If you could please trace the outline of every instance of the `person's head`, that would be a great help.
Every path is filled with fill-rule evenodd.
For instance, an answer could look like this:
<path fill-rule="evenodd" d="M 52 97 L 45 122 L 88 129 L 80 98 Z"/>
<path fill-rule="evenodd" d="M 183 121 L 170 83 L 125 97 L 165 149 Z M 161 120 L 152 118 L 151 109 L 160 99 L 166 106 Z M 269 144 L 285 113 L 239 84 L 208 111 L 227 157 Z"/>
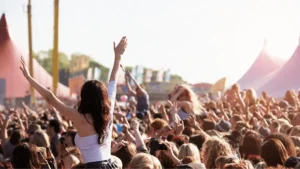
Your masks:
<path fill-rule="evenodd" d="M 190 137 L 189 142 L 196 145 L 199 151 L 201 151 L 203 145 L 206 140 L 206 136 L 205 138 L 204 134 L 196 134 L 198 135 L 194 135 Z"/>
<path fill-rule="evenodd" d="M 238 131 L 233 131 L 229 134 L 231 135 L 225 135 L 224 137 L 234 150 L 239 149 L 240 146 L 243 138 L 242 133 Z"/>
<path fill-rule="evenodd" d="M 236 158 L 228 156 L 222 156 L 218 157 L 215 161 L 215 164 L 216 168 L 223 169 L 226 164 L 235 163 L 236 163 L 238 162 L 238 158 Z"/>
<path fill-rule="evenodd" d="M 228 163 L 230 164 L 226 164 L 224 167 L 224 169 L 248 169 L 247 166 L 243 163 Z"/>
<path fill-rule="evenodd" d="M 191 127 L 185 127 L 183 131 L 182 130 L 182 134 L 189 136 L 189 137 L 193 135 L 195 131 L 195 129 Z"/>
<path fill-rule="evenodd" d="M 150 125 L 151 133 L 154 134 L 160 130 L 164 127 L 168 125 L 168 124 L 165 120 L 161 119 L 155 119 Z"/>
<path fill-rule="evenodd" d="M 33 144 L 31 147 L 28 143 L 20 143 L 20 144 L 16 146 L 13 152 L 12 159 L 12 163 L 14 168 L 27 168 L 34 169 L 39 168 L 39 164 L 38 157 L 37 153 L 36 148 Z"/>
<path fill-rule="evenodd" d="M 176 165 L 172 159 L 167 155 L 165 151 L 160 151 L 160 150 L 156 152 L 156 156 L 160 162 L 163 168 L 174 168 Z"/>
<path fill-rule="evenodd" d="M 30 143 L 36 145 L 38 147 L 45 147 L 45 148 L 50 146 L 49 139 L 49 137 L 45 131 L 41 130 L 36 130 L 38 131 L 35 131 L 33 135 L 32 135 L 30 139 Z"/>
<path fill-rule="evenodd" d="M 32 124 L 28 126 L 28 131 L 27 132 L 29 136 L 33 135 L 35 131 L 40 130 L 41 130 L 41 129 L 40 125 L 36 124 Z"/>
<path fill-rule="evenodd" d="M 109 124 L 110 118 L 110 102 L 107 90 L 104 83 L 100 82 L 96 80 L 92 80 L 85 82 L 85 83 L 82 87 L 80 97 L 81 95 L 81 99 L 78 104 L 78 111 L 85 116 L 90 116 L 92 119 L 94 128 L 98 135 L 98 144 L 102 144 L 107 135 L 107 130 L 106 130 Z"/>
<path fill-rule="evenodd" d="M 204 131 L 213 130 L 216 128 L 216 123 L 212 120 L 208 119 L 204 119 L 202 125 L 202 127 Z"/>
<path fill-rule="evenodd" d="M 270 125 L 270 129 L 271 133 L 275 133 L 279 132 L 279 129 L 280 125 L 277 121 L 273 121 Z"/>
<path fill-rule="evenodd" d="M 242 144 L 240 147 L 240 151 L 241 155 L 242 158 L 247 159 L 249 158 L 249 155 L 260 155 L 260 150 L 262 142 L 262 141 L 259 135 L 257 134 L 246 134 L 243 139 Z"/>
<path fill-rule="evenodd" d="M 47 128 L 47 134 L 51 137 L 53 137 L 57 134 L 61 132 L 61 124 L 58 120 L 54 119 L 50 120 L 48 125 Z"/>
<path fill-rule="evenodd" d="M 131 169 L 136 169 L 140 168 L 147 169 L 162 169 L 162 167 L 158 159 L 155 157 L 149 154 L 142 153 L 138 153 L 138 154 L 134 156 L 134 157 L 131 161 L 128 168 Z"/>
<path fill-rule="evenodd" d="M 135 145 L 130 143 L 131 144 L 128 144 L 124 146 L 118 151 L 114 153 L 115 156 L 119 158 L 122 162 L 124 168 L 127 168 L 130 162 L 136 154 L 137 153 L 136 148 L 136 146 Z"/>
<path fill-rule="evenodd" d="M 68 131 L 65 137 L 66 139 L 65 140 L 65 144 L 66 142 L 67 146 L 75 146 L 75 137 L 77 133 L 78 132 L 72 131 Z"/>
<path fill-rule="evenodd" d="M 272 139 L 272 138 L 280 140 L 281 142 L 284 146 L 287 151 L 288 155 L 291 156 L 296 156 L 296 149 L 294 143 L 292 139 L 286 135 L 281 133 L 276 133 L 272 134 L 265 138 L 264 141 L 267 141 L 268 139 Z"/>
<path fill-rule="evenodd" d="M 112 156 L 112 161 L 117 165 L 118 169 L 122 169 L 123 168 L 123 164 L 121 160 L 117 157 L 112 155 L 111 158 Z"/>
<path fill-rule="evenodd" d="M 296 91 L 290 90 L 286 92 L 284 100 L 286 100 L 291 106 L 295 106 L 296 104 L 296 100 L 298 100 L 296 96 L 297 96 L 295 92 Z"/>
<path fill-rule="evenodd" d="M 187 101 L 191 103 L 192 105 L 193 113 L 197 115 L 200 115 L 202 107 L 198 99 L 198 97 L 194 91 L 192 90 L 190 86 L 182 84 L 182 85 L 177 86 L 173 91 L 171 95 L 176 93 L 182 90 L 185 91 L 176 99 L 179 101 Z"/>
<path fill-rule="evenodd" d="M 239 84 L 234 84 L 231 88 L 232 91 L 236 92 L 240 92 L 240 88 Z"/>
<path fill-rule="evenodd" d="M 289 157 L 287 152 L 284 146 L 280 140 L 272 138 L 273 139 L 269 139 L 262 144 L 261 149 L 261 156 L 264 160 L 266 162 L 267 166 L 277 167 L 279 165 L 283 166 L 285 162 L 288 158 Z"/>
<path fill-rule="evenodd" d="M 14 130 L 10 136 L 10 140 L 9 140 L 12 145 L 16 145 L 20 143 L 23 138 L 23 136 L 21 130 Z"/>
<path fill-rule="evenodd" d="M 253 89 L 248 89 L 246 92 L 246 97 L 249 101 L 250 106 L 251 105 L 255 104 L 256 98 L 257 100 L 257 95 L 255 90 Z"/>
<path fill-rule="evenodd" d="M 213 137 L 209 139 L 204 143 L 201 153 L 202 158 L 203 156 L 203 163 L 205 164 L 206 168 L 216 168 L 215 163 L 215 159 L 216 159 L 221 156 L 231 156 L 232 154 L 232 152 L 229 144 L 224 140 L 214 137 Z"/>
<path fill-rule="evenodd" d="M 234 129 L 235 127 L 237 122 L 239 121 L 243 121 L 243 118 L 239 115 L 235 114 L 235 116 L 234 114 L 230 120 L 231 125 L 231 129 Z"/>
<path fill-rule="evenodd" d="M 262 93 L 262 97 L 265 99 L 269 98 L 267 97 L 267 93 L 263 91 Z"/>
<path fill-rule="evenodd" d="M 178 158 L 181 159 L 182 159 L 187 156 L 191 156 L 199 162 L 200 162 L 201 158 L 200 160 L 200 153 L 197 147 L 198 146 L 193 145 L 195 144 L 189 143 L 188 144 L 184 144 L 180 146 L 179 151 L 179 153 Z"/>

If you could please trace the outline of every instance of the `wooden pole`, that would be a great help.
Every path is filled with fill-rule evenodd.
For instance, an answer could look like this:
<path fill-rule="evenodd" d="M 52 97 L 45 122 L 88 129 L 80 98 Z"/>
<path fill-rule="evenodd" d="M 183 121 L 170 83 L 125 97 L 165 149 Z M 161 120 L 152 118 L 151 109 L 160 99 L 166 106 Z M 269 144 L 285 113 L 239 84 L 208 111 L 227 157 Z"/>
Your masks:
<path fill-rule="evenodd" d="M 28 0 L 27 10 L 28 20 L 28 39 L 29 43 L 28 41 L 29 47 L 29 71 L 31 76 L 34 77 L 33 64 L 33 59 L 32 42 L 32 32 L 31 15 L 31 0 Z M 35 96 L 34 89 L 32 85 L 30 85 L 31 100 L 31 104 L 34 104 L 35 102 Z"/>
<path fill-rule="evenodd" d="M 58 46 L 58 37 L 59 33 L 58 29 L 59 25 L 59 0 L 54 0 L 54 44 L 53 48 L 52 65 L 52 74 L 53 80 L 52 89 L 54 94 L 56 95 L 57 91 L 58 82 L 59 76 L 59 63 Z"/>

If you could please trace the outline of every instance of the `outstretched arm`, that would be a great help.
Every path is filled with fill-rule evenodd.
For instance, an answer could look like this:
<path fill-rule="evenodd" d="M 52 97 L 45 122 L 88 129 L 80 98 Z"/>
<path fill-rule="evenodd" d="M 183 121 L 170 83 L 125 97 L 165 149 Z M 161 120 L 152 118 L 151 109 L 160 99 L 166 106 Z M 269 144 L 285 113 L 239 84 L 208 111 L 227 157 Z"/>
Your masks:
<path fill-rule="evenodd" d="M 147 93 L 136 80 L 136 78 L 135 80 L 129 72 L 126 73 L 128 77 L 132 80 L 139 90 L 143 92 L 144 94 L 148 94 Z"/>
<path fill-rule="evenodd" d="M 73 109 L 73 108 L 66 105 L 62 102 L 49 90 L 45 87 L 40 84 L 34 79 L 33 79 L 29 73 L 23 57 L 21 57 L 21 66 L 20 68 L 24 76 L 27 80 L 40 94 L 46 101 L 54 107 L 60 112 L 68 118 L 72 120 L 76 121 L 78 117 L 75 112 L 77 112 L 77 110 Z"/>
<path fill-rule="evenodd" d="M 127 75 L 125 75 L 126 82 L 128 90 L 131 95 L 136 96 L 136 93 L 132 88 L 129 82 Z"/>

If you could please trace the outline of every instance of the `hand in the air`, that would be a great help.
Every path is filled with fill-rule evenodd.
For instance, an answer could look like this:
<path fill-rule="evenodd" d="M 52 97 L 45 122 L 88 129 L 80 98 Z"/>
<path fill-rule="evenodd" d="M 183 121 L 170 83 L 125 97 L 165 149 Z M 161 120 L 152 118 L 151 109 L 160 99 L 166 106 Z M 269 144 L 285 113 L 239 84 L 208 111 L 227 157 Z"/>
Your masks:
<path fill-rule="evenodd" d="M 114 50 L 115 56 L 119 57 L 122 56 L 125 51 L 126 48 L 128 43 L 127 44 L 127 39 L 125 35 L 121 40 L 117 46 L 116 46 L 115 42 L 113 43 L 114 47 Z"/>
<path fill-rule="evenodd" d="M 20 68 L 24 76 L 25 78 L 26 76 L 26 78 L 30 76 L 30 75 L 25 62 L 23 56 L 21 56 L 21 62 L 20 60 L 21 64 Z"/>

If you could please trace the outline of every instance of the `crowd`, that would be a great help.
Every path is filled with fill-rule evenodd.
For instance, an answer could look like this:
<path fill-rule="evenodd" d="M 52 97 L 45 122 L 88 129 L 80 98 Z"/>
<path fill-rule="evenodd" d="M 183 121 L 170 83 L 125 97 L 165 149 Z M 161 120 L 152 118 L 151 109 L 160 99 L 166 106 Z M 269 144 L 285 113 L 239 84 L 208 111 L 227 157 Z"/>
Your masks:
<path fill-rule="evenodd" d="M 168 96 L 168 100 L 160 103 L 150 104 L 148 92 L 126 71 L 126 79 L 129 90 L 132 97 L 125 106 L 119 106 L 116 100 L 116 79 L 118 71 L 122 71 L 120 61 L 127 46 L 127 40 L 124 36 L 118 45 L 114 45 L 115 59 L 109 83 L 107 87 L 101 82 L 94 80 L 86 82 L 82 87 L 79 101 L 77 105 L 67 105 L 58 99 L 46 88 L 42 86 L 31 77 L 27 70 L 24 60 L 21 58 L 21 70 L 28 81 L 44 98 L 50 104 L 46 107 L 39 106 L 31 107 L 23 103 L 23 109 L 7 109 L 1 112 L 1 163 L 0 168 L 16 169 L 21 168 L 41 169 L 72 168 L 99 168 L 112 169 L 116 168 L 139 169 L 185 168 L 196 169 L 209 169 L 213 168 L 224 169 L 300 168 L 300 96 L 293 91 L 288 91 L 284 98 L 278 99 L 263 93 L 261 99 L 252 89 L 241 91 L 236 83 L 219 98 L 209 98 L 208 95 L 201 99 L 186 85 L 177 85 Z M 130 79 L 134 82 L 136 86 L 131 86 Z"/>

